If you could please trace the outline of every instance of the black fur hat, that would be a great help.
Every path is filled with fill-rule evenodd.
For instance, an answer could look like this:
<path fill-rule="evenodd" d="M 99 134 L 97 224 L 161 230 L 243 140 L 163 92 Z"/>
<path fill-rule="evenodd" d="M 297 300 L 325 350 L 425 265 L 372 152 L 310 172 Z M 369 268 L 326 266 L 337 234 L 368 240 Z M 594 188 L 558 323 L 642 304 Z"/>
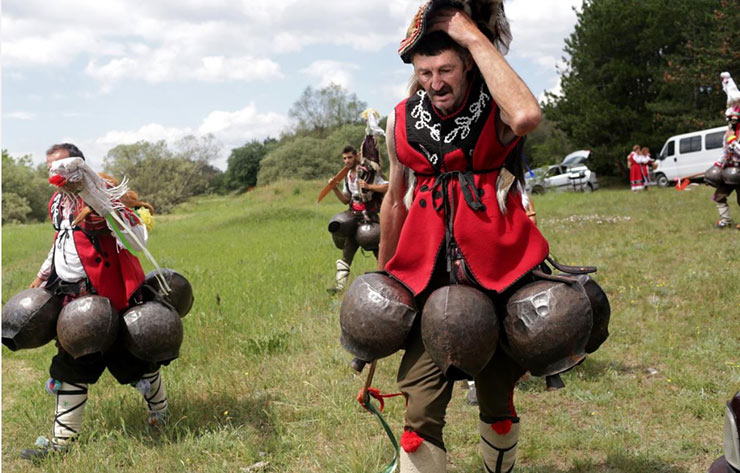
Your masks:
<path fill-rule="evenodd" d="M 456 8 L 464 11 L 476 22 L 479 28 L 492 42 L 501 54 L 507 54 L 512 37 L 508 21 L 505 15 L 503 4 L 503 0 L 431 0 L 422 5 L 412 20 L 405 37 L 400 44 L 398 52 L 405 63 L 411 63 L 411 56 L 414 48 L 426 32 L 430 20 L 439 9 L 446 8 Z"/>

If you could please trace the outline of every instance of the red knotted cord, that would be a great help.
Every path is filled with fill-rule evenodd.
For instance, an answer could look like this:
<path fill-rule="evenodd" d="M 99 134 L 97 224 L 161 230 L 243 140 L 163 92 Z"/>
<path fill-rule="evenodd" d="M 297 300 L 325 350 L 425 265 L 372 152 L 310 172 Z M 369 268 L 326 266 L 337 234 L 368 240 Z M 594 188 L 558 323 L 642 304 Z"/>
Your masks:
<path fill-rule="evenodd" d="M 376 388 L 369 387 L 368 389 L 363 388 L 359 390 L 357 399 L 360 404 L 364 409 L 369 410 L 366 404 L 367 400 L 372 397 L 379 401 L 380 405 L 380 411 L 382 412 L 384 408 L 384 398 L 388 398 L 405 395 L 401 392 L 390 394 L 382 394 L 380 390 Z"/>

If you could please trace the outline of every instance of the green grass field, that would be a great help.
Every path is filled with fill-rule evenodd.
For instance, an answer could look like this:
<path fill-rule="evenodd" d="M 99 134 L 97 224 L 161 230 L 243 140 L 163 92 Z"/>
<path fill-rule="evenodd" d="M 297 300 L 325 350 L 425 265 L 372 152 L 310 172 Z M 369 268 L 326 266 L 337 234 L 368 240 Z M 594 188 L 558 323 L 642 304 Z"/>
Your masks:
<path fill-rule="evenodd" d="M 239 196 L 206 198 L 182 206 L 172 215 L 158 217 L 149 247 L 161 265 L 184 273 L 194 286 L 196 303 L 184 321 L 185 335 L 180 358 L 163 370 L 170 399 L 171 422 L 160 432 L 145 426 L 145 407 L 136 389 L 118 385 L 107 372 L 90 390 L 82 440 L 63 456 L 50 458 L 35 467 L 19 458 L 18 450 L 32 446 L 38 435 L 50 436 L 54 399 L 43 390 L 54 345 L 14 353 L 2 348 L 2 468 L 4 472 L 48 471 L 53 472 L 379 472 L 392 457 L 392 449 L 378 422 L 354 400 L 365 378 L 348 367 L 351 356 L 340 347 L 338 315 L 341 297 L 326 294 L 334 276 L 334 262 L 340 255 L 326 231 L 327 220 L 343 206 L 330 195 L 321 205 L 314 204 L 321 182 L 284 182 Z M 624 190 L 601 190 L 592 194 L 546 194 L 535 198 L 540 228 L 550 242 L 552 252 L 562 263 L 598 265 L 597 279 L 610 297 L 612 312 L 609 340 L 581 366 L 563 375 L 567 388 L 547 393 L 543 378 L 533 378 L 520 384 L 515 397 L 522 424 L 517 473 L 632 472 L 703 473 L 721 452 L 725 404 L 740 386 L 740 230 L 715 231 L 711 226 L 717 217 L 709 188 L 700 186 L 687 191 L 653 189 L 640 195 Z M 49 248 L 53 234 L 50 224 L 2 227 L 2 303 L 30 283 Z M 477 409 L 465 403 L 466 390 L 457 387 L 447 415 L 448 472 L 482 472 L 477 430 Z M 379 362 L 374 385 L 385 392 L 394 392 L 399 353 Z M 403 401 L 388 399 L 385 414 L 398 437 L 403 425 Z M 351 276 L 374 269 L 374 257 L 357 254 Z M 740 219 L 740 209 L 732 203 L 733 216 Z"/>

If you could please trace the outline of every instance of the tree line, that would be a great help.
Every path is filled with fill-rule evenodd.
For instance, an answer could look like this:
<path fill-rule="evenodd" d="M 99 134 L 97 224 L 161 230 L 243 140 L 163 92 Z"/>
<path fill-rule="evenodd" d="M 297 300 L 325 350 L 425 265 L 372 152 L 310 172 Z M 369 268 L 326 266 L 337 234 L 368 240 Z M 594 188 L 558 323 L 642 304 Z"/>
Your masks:
<path fill-rule="evenodd" d="M 565 66 L 560 72 L 561 93 L 548 93 L 543 104 L 544 120 L 525 143 L 525 154 L 531 168 L 559 162 L 568 153 L 577 149 L 592 149 L 589 166 L 600 175 L 625 176 L 624 157 L 635 143 L 650 147 L 655 156 L 670 135 L 722 125 L 725 99 L 718 73 L 728 70 L 740 78 L 740 17 L 737 0 L 584 0 L 575 28 L 564 44 Z M 163 141 L 118 145 L 106 154 L 104 171 L 118 177 L 128 176 L 131 187 L 163 213 L 192 196 L 207 193 L 239 192 L 282 179 L 326 179 L 341 168 L 340 151 L 347 143 L 360 147 L 365 127 L 360 115 L 367 105 L 354 94 L 335 84 L 319 89 L 307 87 L 288 111 L 294 125 L 277 137 L 250 141 L 230 151 L 225 172 L 210 165 L 221 151 L 213 137 L 187 137 L 171 146 Z M 46 166 L 33 167 L 29 157 L 12 157 L 2 151 L 2 222 L 23 222 L 43 220 L 51 190 L 46 182 Z"/>
<path fill-rule="evenodd" d="M 202 137 L 188 136 L 169 146 L 164 140 L 155 142 L 143 141 L 115 146 L 106 153 L 102 171 L 119 179 L 126 175 L 129 187 L 137 192 L 143 201 L 149 202 L 158 213 L 168 213 L 177 205 L 196 195 L 245 191 L 259 184 L 267 184 L 282 179 L 322 179 L 334 175 L 341 167 L 341 149 L 349 143 L 359 147 L 364 135 L 365 126 L 360 115 L 367 105 L 340 86 L 333 84 L 320 89 L 306 88 L 289 111 L 295 125 L 292 129 L 284 131 L 280 139 L 270 138 L 250 141 L 232 150 L 228 158 L 226 171 L 222 171 L 211 164 L 219 156 L 221 149 L 212 134 Z M 3 149 L 2 156 L 2 223 L 25 223 L 46 220 L 48 202 L 53 190 L 48 183 L 48 174 L 45 164 L 33 166 L 30 156 L 12 157 Z"/>

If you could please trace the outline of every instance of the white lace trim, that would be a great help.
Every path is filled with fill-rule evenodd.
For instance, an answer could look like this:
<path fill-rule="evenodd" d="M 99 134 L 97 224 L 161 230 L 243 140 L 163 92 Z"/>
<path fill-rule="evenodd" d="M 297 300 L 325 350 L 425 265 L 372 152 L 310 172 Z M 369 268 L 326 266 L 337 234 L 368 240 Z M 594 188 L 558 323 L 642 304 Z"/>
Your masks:
<path fill-rule="evenodd" d="M 469 108 L 470 116 L 463 116 L 455 118 L 455 124 L 458 126 L 452 130 L 445 136 L 444 141 L 445 145 L 451 143 L 457 136 L 460 131 L 460 139 L 466 139 L 470 132 L 471 127 L 480 117 L 487 102 L 491 100 L 491 97 L 485 93 L 483 85 L 481 85 L 480 93 L 477 101 L 471 104 Z"/>
<path fill-rule="evenodd" d="M 441 123 L 430 125 L 432 118 L 431 112 L 424 110 L 423 106 L 424 100 L 426 96 L 426 92 L 422 89 L 417 92 L 417 94 L 421 99 L 414 108 L 411 113 L 411 117 L 417 119 L 414 125 L 417 130 L 421 130 L 425 128 L 429 130 L 430 136 L 434 141 L 440 142 Z"/>
<path fill-rule="evenodd" d="M 484 91 L 484 85 L 481 85 L 478 100 L 470 105 L 468 110 L 471 115 L 454 118 L 454 122 L 457 126 L 448 133 L 443 139 L 445 144 L 449 144 L 460 135 L 460 139 L 466 139 L 470 132 L 472 125 L 480 119 L 484 108 L 491 99 L 491 96 Z M 441 138 L 441 123 L 431 124 L 432 118 L 431 113 L 423 108 L 423 104 L 427 94 L 424 90 L 420 90 L 416 93 L 421 99 L 412 110 L 411 117 L 417 119 L 413 126 L 418 130 L 428 129 L 431 140 L 439 142 Z"/>

